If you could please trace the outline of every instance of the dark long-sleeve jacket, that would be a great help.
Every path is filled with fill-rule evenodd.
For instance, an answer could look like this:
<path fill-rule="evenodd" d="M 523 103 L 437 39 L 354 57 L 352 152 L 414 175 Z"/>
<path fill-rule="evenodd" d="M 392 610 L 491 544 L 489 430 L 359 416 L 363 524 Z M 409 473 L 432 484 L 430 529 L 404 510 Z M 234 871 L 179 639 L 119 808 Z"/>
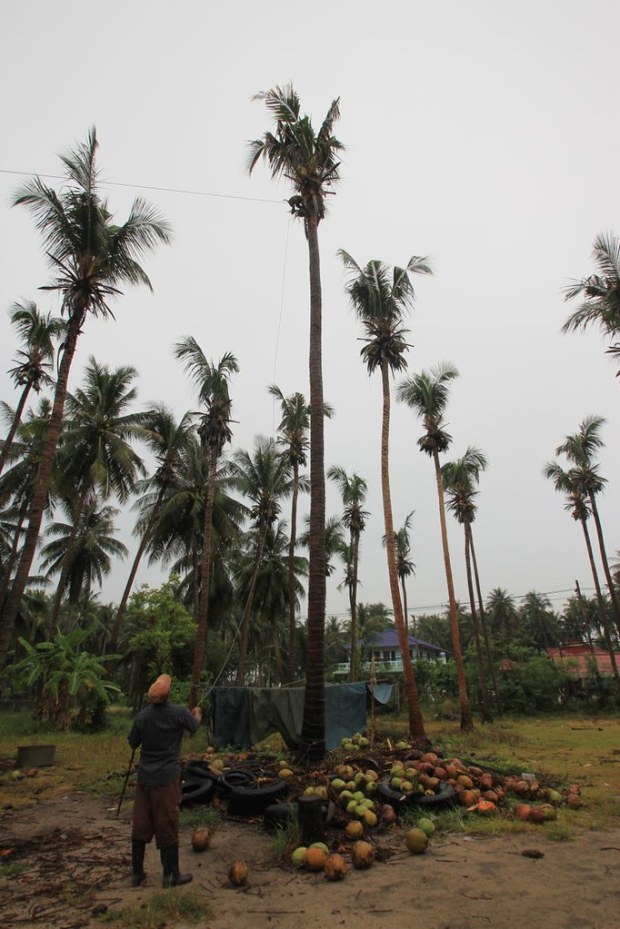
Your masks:
<path fill-rule="evenodd" d="M 167 702 L 162 704 L 151 704 L 140 711 L 135 718 L 128 740 L 132 749 L 141 748 L 140 760 L 137 771 L 138 782 L 145 787 L 162 786 L 171 782 L 181 773 L 180 754 L 183 732 L 195 733 L 199 725 L 187 708 Z"/>

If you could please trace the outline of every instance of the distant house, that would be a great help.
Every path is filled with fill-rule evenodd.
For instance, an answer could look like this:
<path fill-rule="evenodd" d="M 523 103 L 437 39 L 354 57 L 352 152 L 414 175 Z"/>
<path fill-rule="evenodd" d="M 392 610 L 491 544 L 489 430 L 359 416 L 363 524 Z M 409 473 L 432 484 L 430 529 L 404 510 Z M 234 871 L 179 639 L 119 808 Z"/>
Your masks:
<path fill-rule="evenodd" d="M 362 671 L 370 671 L 373 659 L 376 673 L 396 672 L 403 672 L 402 654 L 398 640 L 396 629 L 392 627 L 360 643 L 362 658 Z M 413 660 L 421 660 L 445 662 L 448 658 L 445 650 L 433 644 L 418 639 L 412 636 L 408 636 L 409 654 Z M 341 663 L 335 670 L 336 675 L 349 673 L 349 663 Z"/>
<path fill-rule="evenodd" d="M 579 642 L 559 647 L 548 648 L 546 652 L 549 658 L 556 664 L 560 665 L 567 671 L 577 677 L 586 677 L 591 674 L 593 670 L 604 676 L 611 676 L 613 673 L 609 651 Z M 616 665 L 620 670 L 620 653 L 615 653 Z"/>

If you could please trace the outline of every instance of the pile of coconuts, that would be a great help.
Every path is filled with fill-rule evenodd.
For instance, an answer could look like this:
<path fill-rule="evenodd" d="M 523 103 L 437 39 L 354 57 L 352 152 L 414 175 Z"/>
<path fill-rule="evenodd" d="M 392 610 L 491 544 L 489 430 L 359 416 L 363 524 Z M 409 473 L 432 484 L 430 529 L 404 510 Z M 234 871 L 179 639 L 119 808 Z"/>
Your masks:
<path fill-rule="evenodd" d="M 485 768 L 455 756 L 444 756 L 439 748 L 423 751 L 403 739 L 394 744 L 388 739 L 379 745 L 361 736 L 346 740 L 346 752 L 358 752 L 348 757 L 341 753 L 341 760 L 331 768 L 310 771 L 298 769 L 290 760 L 272 760 L 273 773 L 290 783 L 292 795 L 315 795 L 323 801 L 332 801 L 337 811 L 331 825 L 344 833 L 330 842 L 332 849 L 322 841 L 295 848 L 290 856 L 292 867 L 324 875 L 328 881 L 342 881 L 351 870 L 361 870 L 373 866 L 377 849 L 373 834 L 383 833 L 398 821 L 401 804 L 384 802 L 379 785 L 385 785 L 402 799 L 410 814 L 418 809 L 419 817 L 403 831 L 404 846 L 413 856 L 428 852 L 435 829 L 430 808 L 417 805 L 416 796 L 431 798 L 445 791 L 445 785 L 450 784 L 454 790 L 453 802 L 472 814 L 486 816 L 499 814 L 538 825 L 556 819 L 559 806 L 577 810 L 582 804 L 579 786 L 575 784 L 559 789 L 544 785 L 532 774 L 505 774 Z M 226 757 L 220 761 L 212 750 L 208 756 L 214 772 L 247 760 L 247 754 Z M 211 845 L 212 834 L 203 828 L 192 842 L 195 852 L 203 851 Z M 241 862 L 228 879 L 233 886 L 241 886 L 247 879 L 247 870 Z M 264 760 L 261 765 L 265 771 L 271 764 Z M 407 794 L 412 794 L 411 803 L 407 802 Z"/>

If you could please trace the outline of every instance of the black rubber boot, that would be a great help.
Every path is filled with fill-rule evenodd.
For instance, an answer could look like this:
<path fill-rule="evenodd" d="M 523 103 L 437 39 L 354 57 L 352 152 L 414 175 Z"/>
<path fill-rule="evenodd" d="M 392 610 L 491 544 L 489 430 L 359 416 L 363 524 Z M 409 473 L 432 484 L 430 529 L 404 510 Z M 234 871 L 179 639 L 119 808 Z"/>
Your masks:
<path fill-rule="evenodd" d="M 146 875 L 144 871 L 145 842 L 138 840 L 132 840 L 132 870 L 131 887 L 139 887 L 146 879 Z"/>
<path fill-rule="evenodd" d="M 163 887 L 168 888 L 186 884 L 192 881 L 193 877 L 192 874 L 181 874 L 179 871 L 179 848 L 177 844 L 173 846 L 169 846 L 160 850 L 160 855 L 163 867 Z"/>

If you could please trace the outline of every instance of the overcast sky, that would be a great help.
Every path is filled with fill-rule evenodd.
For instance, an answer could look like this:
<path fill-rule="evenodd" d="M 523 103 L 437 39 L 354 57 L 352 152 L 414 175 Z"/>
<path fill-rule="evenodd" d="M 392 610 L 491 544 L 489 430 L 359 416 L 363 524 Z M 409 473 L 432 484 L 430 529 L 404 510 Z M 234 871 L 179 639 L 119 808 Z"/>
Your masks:
<path fill-rule="evenodd" d="M 379 464 L 381 392 L 379 374 L 369 378 L 359 356 L 361 330 L 345 297 L 340 247 L 362 264 L 374 257 L 401 266 L 413 255 L 430 256 L 436 274 L 415 280 L 417 302 L 410 319 L 409 375 L 446 360 L 458 367 L 447 415 L 454 459 L 471 443 L 483 449 L 490 463 L 481 480 L 475 533 L 484 594 L 499 586 L 517 598 L 532 590 L 549 593 L 557 609 L 577 579 L 586 593 L 592 588 L 582 535 L 541 470 L 559 444 L 590 413 L 606 417 L 601 471 L 610 481 L 600 507 L 610 553 L 619 550 L 620 388 L 599 333 L 564 335 L 559 331 L 570 310 L 561 291 L 568 281 L 592 273 L 591 245 L 598 232 L 620 233 L 620 63 L 617 52 L 620 12 L 618 0 L 439 0 L 435 3 L 355 0 L 212 3 L 208 0 L 5 0 L 0 7 L 0 80 L 3 92 L 0 146 L 0 396 L 13 405 L 17 398 L 7 375 L 16 346 L 7 316 L 16 300 L 36 299 L 42 309 L 57 308 L 38 289 L 50 276 L 32 220 L 24 209 L 10 208 L 10 198 L 27 173 L 60 175 L 59 157 L 97 126 L 101 181 L 120 222 L 137 194 L 156 204 L 174 227 L 174 243 L 144 261 L 155 292 L 131 288 L 113 304 L 117 322 L 89 318 L 80 341 L 69 389 L 75 389 L 90 355 L 111 366 L 133 364 L 138 370 L 140 404 L 163 400 L 180 416 L 197 405 L 171 346 L 181 337 L 193 334 L 211 359 L 233 351 L 241 367 L 233 382 L 234 448 L 251 448 L 256 434 L 272 435 L 280 417 L 266 387 L 275 381 L 285 394 L 308 391 L 307 359 L 309 306 L 306 244 L 302 228 L 286 211 L 287 185 L 273 185 L 263 165 L 246 175 L 247 142 L 272 127 L 263 103 L 250 101 L 253 93 L 292 81 L 317 129 L 334 97 L 340 97 L 342 116 L 334 131 L 345 147 L 339 188 L 319 229 L 324 297 L 324 390 L 336 413 L 326 426 L 326 460 L 367 479 L 369 522 L 362 538 L 359 599 L 389 603 L 383 536 Z M 411 611 L 434 612 L 447 602 L 432 464 L 416 447 L 421 425 L 409 409 L 394 402 L 390 455 L 395 526 L 414 510 L 412 555 L 418 571 L 407 587 Z M 466 601 L 461 529 L 449 520 L 457 598 Z M 327 613 L 345 615 L 341 566 L 328 587 Z M 105 583 L 103 601 L 119 597 L 128 569 L 124 565 Z M 340 513 L 338 494 L 328 489 L 328 515 Z M 160 572 L 143 569 L 139 581 L 159 582 Z M 131 518 L 120 521 L 132 553 Z"/>

